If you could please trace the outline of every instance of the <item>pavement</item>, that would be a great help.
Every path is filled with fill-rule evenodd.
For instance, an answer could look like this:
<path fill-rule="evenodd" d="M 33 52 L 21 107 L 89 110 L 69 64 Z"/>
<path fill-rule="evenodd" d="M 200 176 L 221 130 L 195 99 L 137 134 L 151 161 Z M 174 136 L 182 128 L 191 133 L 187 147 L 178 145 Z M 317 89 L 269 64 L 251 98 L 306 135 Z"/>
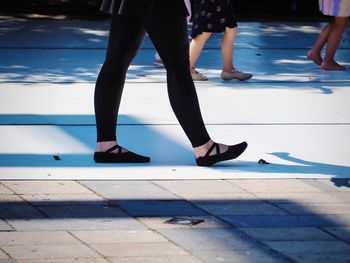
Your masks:
<path fill-rule="evenodd" d="M 346 32 L 337 55 L 337 60 L 348 68 L 345 72 L 332 72 L 321 70 L 306 58 L 305 54 L 312 45 L 323 24 L 318 22 L 242 22 L 235 46 L 235 64 L 237 68 L 254 74 L 253 79 L 245 82 L 231 81 L 225 82 L 220 79 L 220 35 L 213 36 L 206 45 L 198 64 L 198 69 L 209 77 L 209 82 L 195 82 L 204 118 L 212 138 L 228 143 L 248 140 L 249 148 L 240 159 L 208 168 L 196 167 L 190 145 L 174 117 L 167 100 L 165 70 L 152 64 L 155 50 L 147 37 L 128 72 L 118 128 L 119 139 L 129 148 L 152 157 L 152 163 L 145 165 L 96 165 L 90 158 L 94 150 L 95 130 L 92 99 L 95 79 L 103 61 L 108 33 L 108 20 L 73 20 L 58 16 L 47 19 L 31 19 L 2 15 L 0 19 L 0 186 L 0 262 L 167 262 L 350 262 L 350 141 L 349 137 L 350 127 L 350 27 Z M 257 163 L 262 158 L 270 164 Z"/>

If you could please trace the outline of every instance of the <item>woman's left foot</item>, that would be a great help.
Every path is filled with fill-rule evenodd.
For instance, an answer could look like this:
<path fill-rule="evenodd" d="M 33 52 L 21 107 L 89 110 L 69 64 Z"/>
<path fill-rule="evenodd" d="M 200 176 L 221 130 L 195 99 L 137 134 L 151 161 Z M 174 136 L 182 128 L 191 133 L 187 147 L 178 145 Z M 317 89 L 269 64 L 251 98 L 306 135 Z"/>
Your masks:
<path fill-rule="evenodd" d="M 205 155 L 206 156 L 198 157 L 196 160 L 197 165 L 200 166 L 210 166 L 218 162 L 235 159 L 236 158 L 242 154 L 245 150 L 247 148 L 248 144 L 244 141 L 244 142 L 234 145 L 230 146 L 229 145 L 227 150 L 221 153 L 220 150 L 220 145 L 214 142 Z M 212 153 L 215 149 L 216 153 L 212 155 Z"/>
<path fill-rule="evenodd" d="M 344 66 L 340 65 L 336 62 L 334 62 L 328 63 L 323 61 L 323 63 L 321 65 L 321 69 L 328 70 L 343 71 L 347 69 Z"/>

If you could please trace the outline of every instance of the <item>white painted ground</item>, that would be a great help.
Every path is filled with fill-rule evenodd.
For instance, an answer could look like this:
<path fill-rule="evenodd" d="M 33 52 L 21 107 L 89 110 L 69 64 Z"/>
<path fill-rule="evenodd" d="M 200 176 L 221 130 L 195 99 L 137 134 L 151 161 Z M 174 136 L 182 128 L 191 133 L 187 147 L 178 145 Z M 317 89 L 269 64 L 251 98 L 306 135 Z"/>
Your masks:
<path fill-rule="evenodd" d="M 237 83 L 237 87 L 230 83 L 217 86 L 212 82 L 198 84 L 198 93 L 209 132 L 215 140 L 233 144 L 245 140 L 249 143 L 249 149 L 237 160 L 210 168 L 196 168 L 190 145 L 175 118 L 168 103 L 165 84 L 127 84 L 123 100 L 120 119 L 121 125 L 118 130 L 120 143 L 139 153 L 151 156 L 152 162 L 146 165 L 99 165 L 92 162 L 92 155 L 94 150 L 95 130 L 92 103 L 93 84 L 67 84 L 63 86 L 58 84 L 29 84 L 25 86 L 16 84 L 6 84 L 6 88 L 1 88 L 1 98 L 12 103 L 3 103 L 0 108 L 2 113 L 0 132 L 3 138 L 0 142 L 0 179 L 118 179 L 122 180 L 139 179 L 183 179 L 266 178 L 310 178 L 349 177 L 350 173 L 350 126 L 349 87 L 327 84 L 330 92 L 326 94 L 315 85 L 299 86 L 277 84 L 268 87 Z M 263 165 L 257 163 L 260 158 L 273 164 Z M 52 155 L 60 155 L 61 161 L 55 161 Z"/>
<path fill-rule="evenodd" d="M 94 25 L 84 22 L 79 29 L 73 29 L 78 22 L 49 22 L 43 30 L 48 40 L 45 45 L 41 42 L 37 24 L 8 20 L 8 29 L 22 24 L 21 30 L 30 29 L 34 34 L 15 34 L 15 30 L 2 31 L 0 39 L 0 180 L 13 179 L 36 180 L 151 180 L 259 178 L 350 178 L 350 71 L 340 72 L 323 71 L 305 58 L 305 53 L 317 34 L 320 24 L 297 25 L 292 23 L 276 24 L 243 23 L 235 52 L 236 67 L 254 73 L 254 78 L 246 82 L 224 82 L 219 78 L 221 61 L 218 35 L 210 40 L 199 61 L 199 69 L 211 78 L 208 82 L 196 83 L 204 120 L 213 139 L 217 141 L 232 144 L 245 140 L 249 143 L 248 149 L 238 160 L 226 162 L 209 168 L 196 167 L 189 142 L 177 122 L 171 110 L 167 96 L 164 69 L 152 65 L 154 51 L 148 38 L 129 71 L 120 112 L 118 134 L 120 144 L 134 151 L 152 157 L 151 163 L 135 165 L 126 164 L 108 165 L 95 164 L 92 159 L 95 139 L 95 124 L 93 108 L 94 79 L 103 60 L 106 37 L 106 24 Z M 349 36 L 347 31 L 338 54 L 339 61 L 349 68 L 350 63 Z M 65 40 L 48 37 L 63 31 L 67 33 Z M 261 158 L 272 164 L 257 164 Z M 299 41 L 287 41 L 288 36 Z M 53 156 L 59 156 L 61 160 L 55 160 Z"/>

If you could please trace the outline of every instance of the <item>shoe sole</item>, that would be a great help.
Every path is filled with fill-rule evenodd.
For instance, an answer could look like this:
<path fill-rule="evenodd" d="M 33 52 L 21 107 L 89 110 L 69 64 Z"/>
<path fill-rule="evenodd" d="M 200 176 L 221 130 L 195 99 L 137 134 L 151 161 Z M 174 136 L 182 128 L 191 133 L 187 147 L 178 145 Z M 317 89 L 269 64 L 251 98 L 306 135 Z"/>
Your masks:
<path fill-rule="evenodd" d="M 95 152 L 93 157 L 95 162 L 98 163 L 146 163 L 150 162 L 150 158 L 145 156 L 143 156 L 130 152 L 123 153 L 121 154 L 111 153 L 99 152 Z"/>

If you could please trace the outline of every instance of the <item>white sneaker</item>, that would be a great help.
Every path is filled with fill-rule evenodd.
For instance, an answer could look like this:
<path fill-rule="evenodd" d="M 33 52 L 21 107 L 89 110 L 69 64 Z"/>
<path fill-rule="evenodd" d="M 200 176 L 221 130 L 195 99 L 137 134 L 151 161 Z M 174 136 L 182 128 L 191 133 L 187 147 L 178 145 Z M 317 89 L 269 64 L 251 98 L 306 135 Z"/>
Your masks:
<path fill-rule="evenodd" d="M 240 72 L 240 71 L 234 69 L 234 70 L 230 72 L 222 71 L 221 76 L 222 79 L 225 80 L 229 80 L 236 79 L 242 81 L 250 79 L 253 75 L 249 73 Z"/>
<path fill-rule="evenodd" d="M 190 72 L 193 80 L 196 81 L 206 81 L 209 79 L 206 76 L 201 73 L 197 71 L 193 68 Z"/>

